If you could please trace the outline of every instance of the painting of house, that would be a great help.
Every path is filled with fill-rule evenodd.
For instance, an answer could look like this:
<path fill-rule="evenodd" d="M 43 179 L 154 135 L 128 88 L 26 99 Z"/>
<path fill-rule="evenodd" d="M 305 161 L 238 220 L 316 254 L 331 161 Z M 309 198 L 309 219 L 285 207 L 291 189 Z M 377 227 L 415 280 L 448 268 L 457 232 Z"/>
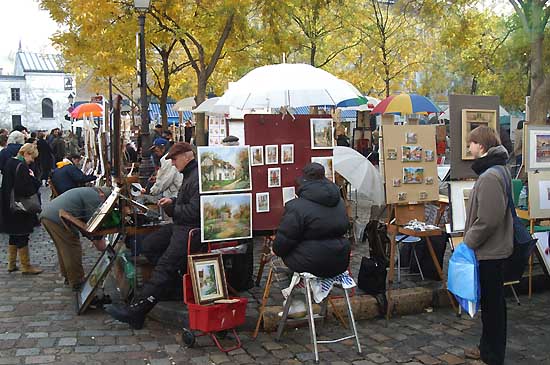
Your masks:
<path fill-rule="evenodd" d="M 201 236 L 203 242 L 219 241 L 237 239 L 252 238 L 252 213 L 251 215 L 252 194 L 248 193 L 243 194 L 207 195 L 201 197 Z"/>
<path fill-rule="evenodd" d="M 198 147 L 198 154 L 200 181 L 199 183 L 200 193 L 246 191 L 251 190 L 252 186 L 251 181 L 250 161 L 249 146 L 208 146 L 208 147 Z"/>

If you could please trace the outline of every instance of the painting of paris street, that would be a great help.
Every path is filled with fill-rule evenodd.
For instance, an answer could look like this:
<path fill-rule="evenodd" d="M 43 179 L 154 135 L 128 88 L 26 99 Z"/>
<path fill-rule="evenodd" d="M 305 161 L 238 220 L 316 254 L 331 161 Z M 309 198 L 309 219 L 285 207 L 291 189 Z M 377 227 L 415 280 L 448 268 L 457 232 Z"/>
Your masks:
<path fill-rule="evenodd" d="M 206 193 L 235 192 L 240 191 L 247 191 L 252 190 L 249 146 L 210 146 L 208 147 L 199 147 L 198 152 L 199 170 L 200 178 L 199 185 L 201 194 Z"/>
<path fill-rule="evenodd" d="M 246 193 L 244 194 L 234 194 L 201 196 L 201 238 L 203 242 L 208 242 L 248 238 L 252 238 L 252 216 L 251 212 L 252 194 Z"/>

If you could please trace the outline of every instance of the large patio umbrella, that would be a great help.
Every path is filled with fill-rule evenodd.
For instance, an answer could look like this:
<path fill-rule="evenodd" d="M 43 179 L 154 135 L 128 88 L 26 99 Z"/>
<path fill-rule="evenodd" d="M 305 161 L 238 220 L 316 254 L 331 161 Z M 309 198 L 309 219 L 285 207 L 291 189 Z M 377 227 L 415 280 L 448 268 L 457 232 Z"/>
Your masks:
<path fill-rule="evenodd" d="M 440 110 L 429 98 L 416 94 L 409 94 L 401 93 L 403 94 L 392 95 L 382 101 L 372 110 L 371 114 L 390 114 L 388 113 L 403 114 L 428 113 L 433 113 L 440 112 Z"/>
<path fill-rule="evenodd" d="M 227 105 L 236 107 L 240 109 L 292 107 L 323 105 L 336 105 L 344 100 L 355 99 L 362 97 L 361 93 L 351 84 L 321 69 L 305 64 L 277 64 L 259 67 L 253 70 L 236 82 L 231 84 L 227 92 L 220 99 L 216 105 Z"/>
<path fill-rule="evenodd" d="M 384 189 L 382 177 L 374 165 L 366 158 L 361 154 L 352 148 L 340 146 L 335 146 L 333 152 L 334 170 L 347 180 L 352 186 L 356 188 L 357 192 L 364 194 L 377 205 L 384 205 Z"/>
<path fill-rule="evenodd" d="M 178 112 L 191 111 L 192 111 L 196 104 L 194 97 L 188 97 L 183 99 L 176 102 L 172 109 Z"/>
<path fill-rule="evenodd" d="M 100 104 L 94 103 L 85 103 L 77 106 L 71 113 L 71 117 L 77 119 L 81 119 L 84 115 L 88 116 L 99 117 L 103 116 L 103 108 Z"/>

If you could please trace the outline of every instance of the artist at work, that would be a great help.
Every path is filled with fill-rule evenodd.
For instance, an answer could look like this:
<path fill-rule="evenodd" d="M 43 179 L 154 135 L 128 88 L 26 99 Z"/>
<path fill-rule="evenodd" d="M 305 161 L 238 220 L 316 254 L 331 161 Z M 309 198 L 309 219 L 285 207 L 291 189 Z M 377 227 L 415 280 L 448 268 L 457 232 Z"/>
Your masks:
<path fill-rule="evenodd" d="M 134 329 L 139 329 L 143 327 L 146 314 L 153 308 L 158 301 L 164 287 L 173 285 L 174 281 L 181 283 L 181 273 L 185 273 L 187 266 L 187 244 L 189 231 L 200 226 L 200 204 L 198 166 L 191 145 L 185 142 L 179 142 L 172 146 L 166 158 L 170 160 L 177 170 L 183 174 L 183 182 L 176 197 L 171 198 L 165 197 L 161 198 L 158 203 L 173 220 L 173 224 L 166 225 L 157 231 L 149 235 L 144 239 L 142 252 L 155 267 L 149 281 L 145 283 L 143 288 L 132 305 L 127 306 L 115 305 L 107 307 L 106 311 L 117 320 L 127 323 Z M 193 252 L 198 248 L 192 247 Z"/>

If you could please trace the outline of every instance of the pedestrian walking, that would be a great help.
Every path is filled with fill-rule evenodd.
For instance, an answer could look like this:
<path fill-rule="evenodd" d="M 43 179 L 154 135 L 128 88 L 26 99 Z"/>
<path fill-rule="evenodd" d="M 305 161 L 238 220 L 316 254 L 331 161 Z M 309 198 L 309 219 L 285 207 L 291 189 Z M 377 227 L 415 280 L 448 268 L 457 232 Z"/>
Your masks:
<path fill-rule="evenodd" d="M 45 139 L 45 135 L 44 132 L 39 132 L 38 134 L 37 149 L 38 147 L 40 165 L 42 173 L 39 180 L 47 182 L 50 176 L 51 171 L 53 166 L 53 152 Z"/>
<path fill-rule="evenodd" d="M 54 159 L 56 163 L 61 161 L 65 158 L 66 154 L 66 150 L 65 141 L 62 136 L 60 131 L 58 130 L 57 129 L 57 134 L 54 138 L 51 147 L 53 152 L 54 158 Z"/>
<path fill-rule="evenodd" d="M 18 270 L 16 263 L 18 254 L 19 256 L 22 273 L 32 275 L 39 274 L 43 271 L 31 265 L 30 260 L 28 242 L 29 244 L 29 235 L 33 232 L 33 228 L 37 222 L 37 214 L 23 211 L 13 212 L 11 206 L 11 198 L 12 192 L 15 199 L 19 198 L 30 197 L 38 192 L 41 184 L 32 171 L 29 166 L 38 156 L 38 151 L 36 145 L 27 143 L 20 148 L 16 157 L 10 157 L 6 162 L 3 169 L 2 190 L 2 203 L 3 231 L 9 235 L 8 248 L 8 271 L 13 272 Z"/>
<path fill-rule="evenodd" d="M 507 316 L 503 282 L 503 262 L 513 253 L 513 221 L 511 212 L 508 206 L 507 186 L 510 182 L 504 181 L 502 175 L 503 171 L 506 179 L 511 180 L 510 171 L 505 167 L 509 157 L 505 147 L 501 145 L 498 135 L 494 130 L 484 126 L 474 129 L 468 136 L 468 141 L 471 152 L 475 159 L 472 168 L 479 177 L 470 193 L 469 206 L 465 227 L 464 243 L 474 250 L 479 263 L 479 274 L 481 293 L 481 309 L 482 333 L 478 347 L 465 350 L 466 358 L 479 359 L 490 365 L 499 365 L 504 363 L 506 345 L 507 325 Z"/>

